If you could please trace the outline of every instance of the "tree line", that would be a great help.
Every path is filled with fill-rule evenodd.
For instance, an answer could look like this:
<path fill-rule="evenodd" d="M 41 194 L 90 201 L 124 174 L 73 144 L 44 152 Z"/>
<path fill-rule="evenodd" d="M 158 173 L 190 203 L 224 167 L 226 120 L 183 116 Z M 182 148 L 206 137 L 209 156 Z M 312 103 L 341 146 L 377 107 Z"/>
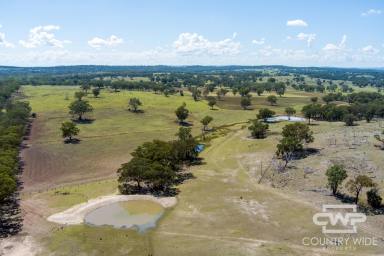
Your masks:
<path fill-rule="evenodd" d="M 31 109 L 27 103 L 18 101 L 13 101 L 11 97 L 14 92 L 19 88 L 13 84 L 7 85 L 0 85 L 1 98 L 0 102 L 1 106 L 0 117 L 0 236 L 5 236 L 18 232 L 21 226 L 21 222 L 18 216 L 19 211 L 17 194 L 16 193 L 19 182 L 18 181 L 18 175 L 22 167 L 19 158 L 20 145 L 22 144 L 23 137 L 27 132 Z"/>
<path fill-rule="evenodd" d="M 303 107 L 302 112 L 309 122 L 313 119 L 327 121 L 344 121 L 349 126 L 354 125 L 354 122 L 360 120 L 365 120 L 369 123 L 374 117 L 384 118 L 384 95 L 374 92 L 371 93 L 367 92 L 359 92 L 346 95 L 339 93 L 331 93 L 324 96 L 323 101 L 327 104 L 320 104 L 316 101 Z M 332 102 L 339 101 L 345 102 L 345 104 L 337 104 Z"/>

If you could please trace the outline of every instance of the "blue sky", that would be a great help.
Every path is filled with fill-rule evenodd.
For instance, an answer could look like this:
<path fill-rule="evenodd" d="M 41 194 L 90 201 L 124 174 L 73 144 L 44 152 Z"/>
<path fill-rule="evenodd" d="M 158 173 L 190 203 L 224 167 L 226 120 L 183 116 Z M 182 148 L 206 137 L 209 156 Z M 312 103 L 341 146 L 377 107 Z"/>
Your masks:
<path fill-rule="evenodd" d="M 253 0 L 188 0 L 129 0 L 84 0 L 80 1 L 70 0 L 63 1 L 53 0 L 1 0 L 0 5 L 0 65 L 41 66 L 80 64 L 135 65 L 151 65 L 158 64 L 181 65 L 199 64 L 204 65 L 217 65 L 236 64 L 243 65 L 280 64 L 296 66 L 384 67 L 384 0 L 289 0 Z"/>

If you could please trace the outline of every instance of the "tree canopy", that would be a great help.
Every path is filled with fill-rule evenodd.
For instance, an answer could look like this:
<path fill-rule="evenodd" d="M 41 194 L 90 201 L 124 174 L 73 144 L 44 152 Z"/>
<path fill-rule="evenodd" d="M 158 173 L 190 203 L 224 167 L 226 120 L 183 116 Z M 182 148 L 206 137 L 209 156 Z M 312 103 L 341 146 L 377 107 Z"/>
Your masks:
<path fill-rule="evenodd" d="M 69 106 L 69 113 L 74 116 L 77 116 L 78 120 L 83 120 L 83 116 L 87 113 L 89 113 L 93 111 L 93 108 L 88 101 L 84 100 L 74 100 Z"/>
<path fill-rule="evenodd" d="M 61 127 L 62 137 L 66 139 L 70 142 L 72 141 L 74 136 L 78 135 L 79 131 L 80 131 L 76 124 L 70 121 L 65 121 L 67 122 L 63 122 Z"/>
<path fill-rule="evenodd" d="M 342 165 L 334 165 L 327 169 L 326 174 L 326 175 L 328 179 L 328 187 L 331 188 L 333 195 L 336 195 L 338 190 L 338 188 L 341 184 L 347 177 L 347 175 L 346 171 Z"/>
<path fill-rule="evenodd" d="M 189 115 L 189 111 L 186 107 L 186 104 L 184 103 L 176 109 L 175 113 L 177 118 L 179 122 L 180 123 L 184 122 L 187 119 Z"/>

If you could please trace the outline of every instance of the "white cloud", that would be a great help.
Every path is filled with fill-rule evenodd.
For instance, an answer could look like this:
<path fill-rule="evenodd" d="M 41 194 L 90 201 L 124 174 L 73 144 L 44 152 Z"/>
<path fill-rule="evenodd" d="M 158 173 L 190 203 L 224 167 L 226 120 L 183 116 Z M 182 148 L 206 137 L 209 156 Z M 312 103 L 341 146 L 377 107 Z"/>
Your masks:
<path fill-rule="evenodd" d="M 306 21 L 299 19 L 295 19 L 297 20 L 288 20 L 286 24 L 287 26 L 302 27 L 306 27 L 308 26 L 307 22 L 304 22 Z"/>
<path fill-rule="evenodd" d="M 313 42 L 316 38 L 316 34 L 307 34 L 300 32 L 302 33 L 300 33 L 295 37 L 299 40 L 308 42 L 307 43 L 307 46 L 310 47 L 311 47 Z"/>
<path fill-rule="evenodd" d="M 382 11 L 378 9 L 369 9 L 368 11 L 361 13 L 361 16 L 369 16 L 378 15 L 382 14 Z"/>
<path fill-rule="evenodd" d="M 336 44 L 329 43 L 324 46 L 323 49 L 323 50 L 328 51 L 341 51 L 345 49 L 346 45 L 347 36 L 345 35 L 344 34 L 340 43 L 336 45 Z"/>
<path fill-rule="evenodd" d="M 27 40 L 19 40 L 19 42 L 23 47 L 28 48 L 35 48 L 39 46 L 46 45 L 59 48 L 63 48 L 65 43 L 71 43 L 71 41 L 67 40 L 59 40 L 55 38 L 54 30 L 55 31 L 56 31 L 60 29 L 60 27 L 55 25 L 47 25 L 45 26 L 38 26 L 31 29 Z"/>
<path fill-rule="evenodd" d="M 366 54 L 370 54 L 372 55 L 376 54 L 380 52 L 380 50 L 375 48 L 371 45 L 368 45 L 364 47 L 361 50 L 362 52 Z"/>
<path fill-rule="evenodd" d="M 0 46 L 2 46 L 6 48 L 13 48 L 15 47 L 14 44 L 10 43 L 11 42 L 6 41 L 5 36 L 5 34 L 0 32 Z M 1 24 L 0 27 L 1 29 Z"/>
<path fill-rule="evenodd" d="M 97 37 L 95 37 L 88 41 L 88 45 L 93 48 L 100 48 L 105 46 L 108 47 L 114 47 L 122 43 L 123 43 L 123 39 L 116 36 L 115 35 L 111 35 L 110 37 L 105 39 Z"/>
<path fill-rule="evenodd" d="M 222 55 L 234 55 L 240 53 L 240 43 L 235 41 L 234 42 L 234 38 L 230 38 L 224 39 L 220 41 L 210 41 L 202 36 L 195 33 L 181 33 L 176 41 L 173 42 L 173 46 L 177 53 L 186 54 L 195 54 L 199 55 L 199 54 Z"/>
<path fill-rule="evenodd" d="M 234 32 L 232 36 L 232 37 L 234 40 L 237 36 L 238 35 L 237 32 Z"/>
<path fill-rule="evenodd" d="M 265 38 L 261 38 L 260 40 L 255 39 L 253 40 L 252 41 L 253 44 L 260 45 L 264 45 L 265 43 Z"/>

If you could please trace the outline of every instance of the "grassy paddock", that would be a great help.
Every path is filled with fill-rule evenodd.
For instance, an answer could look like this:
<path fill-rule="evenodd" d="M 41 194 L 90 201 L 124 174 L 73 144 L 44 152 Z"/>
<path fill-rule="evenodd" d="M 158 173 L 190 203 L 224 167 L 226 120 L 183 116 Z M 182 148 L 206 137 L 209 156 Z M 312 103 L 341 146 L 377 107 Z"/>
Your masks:
<path fill-rule="evenodd" d="M 127 255 L 313 255 L 351 255 L 350 251 L 323 250 L 302 245 L 302 237 L 307 236 L 321 236 L 321 229 L 312 222 L 313 213 L 320 211 L 322 203 L 341 203 L 330 196 L 325 184 L 325 171 L 332 161 L 343 161 L 347 163 L 360 156 L 365 157 L 371 165 L 378 167 L 375 175 L 381 187 L 383 178 L 380 167 L 384 165 L 383 158 L 379 156 L 382 152 L 373 146 L 374 142 L 371 134 L 380 129 L 378 121 L 368 124 L 361 122 L 356 127 L 345 127 L 343 123 L 316 122 L 311 127 L 315 134 L 315 142 L 309 146 L 319 149 L 318 153 L 292 163 L 287 172 L 275 175 L 272 181 L 275 189 L 268 180 L 258 185 L 259 166 L 262 161 L 265 167 L 275 152 L 284 122 L 270 125 L 270 130 L 266 139 L 256 140 L 249 137 L 249 132 L 243 122 L 254 117 L 258 109 L 246 111 L 220 106 L 220 104 L 230 102 L 229 95 L 220 103 L 218 110 L 210 110 L 204 101 L 194 102 L 189 95 L 167 97 L 146 92 L 127 92 L 111 93 L 103 91 L 99 99 L 88 97 L 95 110 L 93 123 L 80 125 L 82 142 L 76 145 L 63 145 L 58 129 L 60 123 L 68 118 L 66 106 L 70 103 L 65 99 L 65 93 L 73 94 L 75 87 L 25 87 L 24 91 L 38 116 L 26 155 L 31 161 L 27 159 L 26 176 L 38 184 L 61 184 L 65 181 L 77 181 L 94 177 L 100 178 L 113 174 L 120 163 L 128 160 L 130 151 L 142 142 L 155 138 L 172 139 L 178 127 L 174 115 L 174 109 L 184 101 L 192 112 L 189 121 L 194 124 L 193 131 L 199 134 L 201 126 L 197 123 L 205 114 L 215 117 L 214 126 L 227 125 L 215 134 L 201 155 L 204 159 L 204 165 L 190 167 L 195 179 L 190 179 L 179 186 L 178 205 L 166 212 L 156 228 L 144 234 L 129 230 L 119 230 L 108 228 L 96 228 L 80 225 L 61 228 L 55 225 L 52 232 L 37 235 L 44 246 L 43 255 Z M 39 210 L 44 214 L 58 211 L 100 195 L 116 192 L 116 182 L 111 179 L 77 185 L 73 184 L 41 192 L 25 192 L 22 200 L 35 201 L 47 207 Z M 370 217 L 359 233 L 383 237 L 383 216 Z M 128 98 L 133 96 L 138 97 L 144 102 L 143 114 L 130 113 L 126 109 Z M 363 136 L 365 132 L 370 136 L 367 143 L 352 149 L 345 143 L 351 139 L 353 131 Z M 309 101 L 307 93 L 289 92 L 280 100 L 300 104 Z M 384 247 L 381 243 L 378 248 L 358 247 L 354 253 L 380 253 Z M 328 139 L 336 135 L 338 145 L 330 147 Z M 309 166 L 315 170 L 312 174 L 305 176 L 304 169 Z M 268 103 L 264 104 L 261 96 L 260 106 L 266 107 Z M 348 169 L 351 176 L 356 173 Z M 40 161 L 45 164 L 39 166 Z"/>
<path fill-rule="evenodd" d="M 265 100 L 265 95 L 261 97 L 253 96 L 254 105 L 252 110 L 240 110 L 239 97 L 228 96 L 219 101 L 218 106 L 212 111 L 204 100 L 195 102 L 187 92 L 185 96 L 173 95 L 168 97 L 150 92 L 124 91 L 115 93 L 107 90 L 102 90 L 100 97 L 96 98 L 89 94 L 87 98 L 95 109 L 89 117 L 94 119 L 93 123 L 79 124 L 80 132 L 78 137 L 81 141 L 78 145 L 64 144 L 60 132 L 60 127 L 62 122 L 69 119 L 68 106 L 73 99 L 74 92 L 78 90 L 78 87 L 64 86 L 25 86 L 22 90 L 32 107 L 32 111 L 37 113 L 37 118 L 34 123 L 32 133 L 30 147 L 23 152 L 27 164 L 25 168 L 24 185 L 26 190 L 39 190 L 54 187 L 60 184 L 104 178 L 113 176 L 120 164 L 129 160 L 131 151 L 143 142 L 154 139 L 173 140 L 179 126 L 174 113 L 176 108 L 185 102 L 190 112 L 189 122 L 195 135 L 200 134 L 202 126 L 199 121 L 206 115 L 211 115 L 214 119 L 211 126 L 219 126 L 242 122 L 255 118 L 259 109 L 263 107 L 269 107 L 282 115 L 286 106 L 296 106 L 299 115 L 300 107 L 310 101 L 308 97 L 316 94 L 289 91 L 284 97 L 279 97 L 277 106 L 270 106 Z M 143 103 L 142 109 L 144 113 L 133 113 L 128 111 L 128 99 L 132 97 L 138 97 Z"/>

